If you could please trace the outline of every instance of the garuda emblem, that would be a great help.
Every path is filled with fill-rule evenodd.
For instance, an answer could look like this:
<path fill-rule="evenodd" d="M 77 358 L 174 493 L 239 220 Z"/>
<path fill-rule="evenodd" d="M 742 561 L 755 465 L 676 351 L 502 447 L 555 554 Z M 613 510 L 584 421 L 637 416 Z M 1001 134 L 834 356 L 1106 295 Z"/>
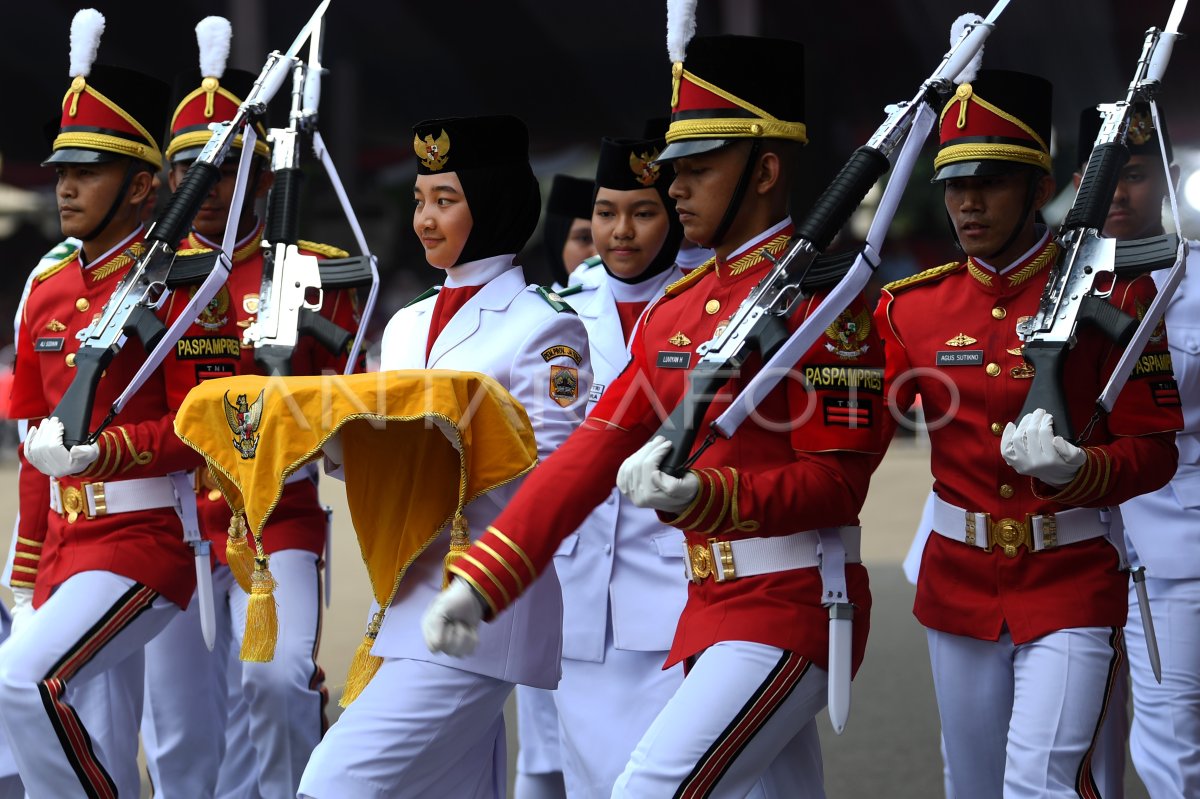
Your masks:
<path fill-rule="evenodd" d="M 195 323 L 206 330 L 213 331 L 221 329 L 228 323 L 228 312 L 230 304 L 230 297 L 227 287 L 223 286 L 207 304 L 196 319 Z M 190 293 L 194 295 L 197 288 L 193 288 Z"/>
<path fill-rule="evenodd" d="M 1128 142 L 1133 145 L 1138 146 L 1146 144 L 1153 138 L 1155 131 L 1152 115 L 1145 112 L 1134 112 L 1131 116 L 1127 134 Z"/>
<path fill-rule="evenodd" d="M 423 140 L 418 136 L 414 136 L 413 146 L 415 154 L 430 171 L 439 171 L 446 166 L 450 149 L 450 139 L 443 129 L 436 141 L 430 133 Z"/>
<path fill-rule="evenodd" d="M 239 394 L 234 402 L 230 402 L 228 390 L 224 396 L 224 409 L 227 422 L 234 435 L 232 442 L 244 460 L 254 458 L 259 440 L 259 431 L 264 400 L 264 389 L 253 402 L 248 404 L 246 394 Z"/>
<path fill-rule="evenodd" d="M 1166 334 L 1165 319 L 1165 315 L 1161 317 L 1149 336 L 1148 343 L 1155 344 L 1161 343 Z M 1135 300 L 1135 306 L 1136 318 L 1140 321 L 1144 318 L 1150 307 L 1149 303 L 1144 303 L 1139 300 Z"/>
<path fill-rule="evenodd" d="M 638 183 L 643 186 L 648 187 L 653 186 L 659 178 L 661 169 L 659 164 L 652 163 L 659 157 L 659 153 L 656 149 L 649 152 L 640 154 L 631 151 L 629 162 L 630 167 Z"/>
<path fill-rule="evenodd" d="M 855 315 L 849 310 L 844 310 L 824 332 L 829 341 L 825 343 L 826 350 L 844 359 L 851 360 L 856 359 L 868 350 L 869 345 L 861 344 L 871 332 L 872 326 L 870 314 L 865 309 Z"/>

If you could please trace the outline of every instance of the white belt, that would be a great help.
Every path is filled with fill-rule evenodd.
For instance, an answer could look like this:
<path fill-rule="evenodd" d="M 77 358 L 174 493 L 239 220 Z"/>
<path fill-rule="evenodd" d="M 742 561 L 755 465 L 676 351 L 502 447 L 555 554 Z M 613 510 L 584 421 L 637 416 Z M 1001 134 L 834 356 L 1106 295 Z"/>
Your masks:
<path fill-rule="evenodd" d="M 784 536 L 726 540 L 711 540 L 704 544 L 685 545 L 685 574 L 688 580 L 699 583 L 710 577 L 716 582 L 724 582 L 738 578 L 819 566 L 821 562 L 820 534 L 816 531 L 805 531 Z M 845 563 L 861 563 L 860 549 L 861 529 L 855 525 L 837 528 L 846 551 Z"/>
<path fill-rule="evenodd" d="M 80 487 L 64 486 L 55 478 L 50 478 L 50 506 L 53 511 L 67 518 L 71 524 L 81 515 L 90 518 L 142 510 L 162 508 L 176 508 L 176 495 L 170 478 L 163 476 L 115 481 L 83 483 Z"/>
<path fill-rule="evenodd" d="M 933 530 L 942 536 L 986 551 L 1000 545 L 1008 557 L 1015 557 L 1019 546 L 1024 544 L 1029 551 L 1037 552 L 1109 535 L 1110 530 L 1109 517 L 1105 510 L 1089 508 L 1075 508 L 1057 513 L 1028 516 L 1023 520 L 1008 518 L 994 521 L 988 513 L 971 512 L 934 497 Z"/>

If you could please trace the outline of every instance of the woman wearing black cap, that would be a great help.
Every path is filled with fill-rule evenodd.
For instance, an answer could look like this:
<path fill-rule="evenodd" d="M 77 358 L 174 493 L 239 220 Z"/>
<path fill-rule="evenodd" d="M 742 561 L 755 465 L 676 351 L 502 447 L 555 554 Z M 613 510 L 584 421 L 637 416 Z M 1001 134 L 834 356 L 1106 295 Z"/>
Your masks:
<path fill-rule="evenodd" d="M 540 209 L 539 191 L 528 161 L 528 139 L 524 124 L 512 116 L 428 120 L 415 126 L 414 148 L 419 158 L 413 224 L 431 266 L 444 274 L 444 283 L 403 308 L 389 322 L 382 340 L 381 369 L 446 369 L 483 372 L 500 382 L 526 408 L 542 459 L 558 447 L 581 420 L 591 382 L 586 331 L 574 312 L 546 292 L 528 284 L 515 256 L 534 229 Z M 378 633 L 372 654 L 383 658 L 383 665 L 314 751 L 300 784 L 300 794 L 315 799 L 421 797 L 500 797 L 507 791 L 503 706 L 515 683 L 553 689 L 558 683 L 561 640 L 561 595 L 552 569 L 502 621 L 480 634 L 477 654 L 461 660 L 430 653 L 421 635 L 421 613 L 442 588 L 443 558 L 450 546 L 450 529 L 445 529 L 408 568 Z M 469 531 L 478 536 L 515 490 L 516 483 L 495 490 L 465 507 Z"/>

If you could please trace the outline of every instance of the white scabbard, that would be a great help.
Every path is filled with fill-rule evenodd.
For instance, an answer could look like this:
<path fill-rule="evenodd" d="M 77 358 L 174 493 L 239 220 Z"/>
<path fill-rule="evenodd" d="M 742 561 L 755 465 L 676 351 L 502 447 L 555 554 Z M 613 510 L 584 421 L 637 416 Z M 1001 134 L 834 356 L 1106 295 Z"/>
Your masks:
<path fill-rule="evenodd" d="M 839 603 L 830 606 L 828 670 L 828 710 L 833 729 L 838 735 L 842 734 L 849 716 L 851 697 L 851 661 L 854 606 L 847 603 Z"/>
<path fill-rule="evenodd" d="M 1161 662 L 1153 620 L 1145 582 L 1145 567 L 1131 568 L 1131 575 L 1138 603 L 1147 650 L 1149 659 L 1155 679 L 1160 685 L 1162 681 Z"/>
<path fill-rule="evenodd" d="M 333 508 L 326 504 L 323 508 L 325 520 L 325 527 L 324 576 L 325 582 L 324 599 L 325 607 L 329 609 L 332 593 L 332 550 L 333 546 L 332 533 L 332 522 Z"/>
<path fill-rule="evenodd" d="M 201 628 L 205 644 L 209 651 L 213 650 L 215 642 L 215 615 L 212 576 L 212 569 L 210 555 L 210 541 L 202 540 L 194 547 L 197 584 L 197 601 L 199 605 Z"/>

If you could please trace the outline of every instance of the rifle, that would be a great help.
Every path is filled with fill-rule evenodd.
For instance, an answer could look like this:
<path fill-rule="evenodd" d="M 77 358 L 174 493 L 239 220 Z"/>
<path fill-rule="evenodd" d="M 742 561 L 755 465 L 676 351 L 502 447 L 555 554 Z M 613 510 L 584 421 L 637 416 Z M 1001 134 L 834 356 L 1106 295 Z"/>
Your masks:
<path fill-rule="evenodd" d="M 880 262 L 879 249 L 924 142 L 936 119 L 935 103 L 980 50 L 1009 0 L 999 0 L 985 20 L 969 25 L 911 100 L 887 107 L 887 118 L 865 145 L 856 150 L 796 230 L 795 242 L 780 260 L 763 251 L 773 266 L 737 309 L 726 329 L 697 350 L 702 357 L 690 376 L 687 393 L 657 432 L 673 444 L 660 469 L 679 477 L 719 435 L 728 439 L 863 287 Z M 877 180 L 889 170 L 894 156 L 896 165 L 861 251 L 833 256 L 820 256 Z M 730 407 L 715 421 L 706 440 L 692 453 L 699 425 L 718 390 L 756 349 L 763 355 L 764 367 L 753 377 Z M 787 323 L 797 303 L 832 285 L 832 291 L 789 338 Z"/>
<path fill-rule="evenodd" d="M 1110 410 L 1181 276 L 1178 265 L 1141 323 L 1108 302 L 1117 274 L 1133 270 L 1121 267 L 1118 252 L 1176 250 L 1175 264 L 1182 265 L 1186 254 L 1186 240 L 1180 235 L 1118 245 L 1115 240 L 1101 235 L 1121 169 L 1130 157 L 1125 143 L 1134 103 L 1149 102 L 1155 122 L 1159 124 L 1156 97 L 1176 38 L 1187 0 L 1176 0 L 1165 31 L 1151 27 L 1146 33 L 1141 55 L 1123 101 L 1099 106 L 1102 121 L 1078 191 L 1059 236 L 1063 254 L 1052 267 L 1035 316 L 1018 326 L 1023 356 L 1036 372 L 1018 419 L 1041 407 L 1053 416 L 1056 432 L 1068 440 L 1076 437 L 1065 399 L 1063 377 L 1067 354 L 1075 345 L 1078 325 L 1091 324 L 1125 351 L 1098 402 L 1098 409 L 1088 423 L 1080 440 L 1085 439 L 1101 410 Z M 1174 188 L 1167 183 L 1174 204 Z"/>
<path fill-rule="evenodd" d="M 292 102 L 287 129 L 271 129 L 270 136 L 273 144 L 272 167 L 275 179 L 268 198 L 267 217 L 262 245 L 264 262 L 259 309 L 255 320 L 243 333 L 243 344 L 255 349 L 255 360 L 268 374 L 291 375 L 291 356 L 300 334 L 311 335 L 332 354 L 344 353 L 353 342 L 345 373 L 352 372 L 378 284 L 377 263 L 367 248 L 333 166 L 326 153 L 316 128 L 323 70 L 320 63 L 324 26 L 323 19 L 311 36 L 308 63 L 297 62 L 293 69 Z M 359 240 L 363 256 L 321 261 L 313 256 L 301 254 L 297 248 L 300 188 L 303 176 L 300 165 L 302 144 L 308 140 L 335 184 L 343 208 Z M 325 289 L 360 289 L 371 287 L 369 304 L 355 335 L 320 315 Z"/>
<path fill-rule="evenodd" d="M 247 169 L 255 138 L 253 120 L 265 114 L 267 104 L 281 86 L 299 48 L 322 17 L 330 0 L 323 0 L 286 53 L 272 51 L 248 95 L 231 120 L 213 125 L 212 135 L 146 236 L 147 249 L 120 281 L 97 319 L 79 334 L 81 344 L 76 356 L 76 374 L 53 413 L 63 422 L 65 447 L 94 441 L 156 369 L 198 313 L 222 287 L 231 265 L 232 234 L 243 201 Z M 209 192 L 220 179 L 220 169 L 237 134 L 243 133 L 243 152 L 239 166 L 238 185 L 231 208 L 226 237 L 219 261 L 222 269 L 213 269 L 168 330 L 154 313 L 165 297 L 176 248 Z M 130 336 L 137 336 L 150 354 L 94 432 L 89 430 L 96 390 L 103 373 Z"/>

